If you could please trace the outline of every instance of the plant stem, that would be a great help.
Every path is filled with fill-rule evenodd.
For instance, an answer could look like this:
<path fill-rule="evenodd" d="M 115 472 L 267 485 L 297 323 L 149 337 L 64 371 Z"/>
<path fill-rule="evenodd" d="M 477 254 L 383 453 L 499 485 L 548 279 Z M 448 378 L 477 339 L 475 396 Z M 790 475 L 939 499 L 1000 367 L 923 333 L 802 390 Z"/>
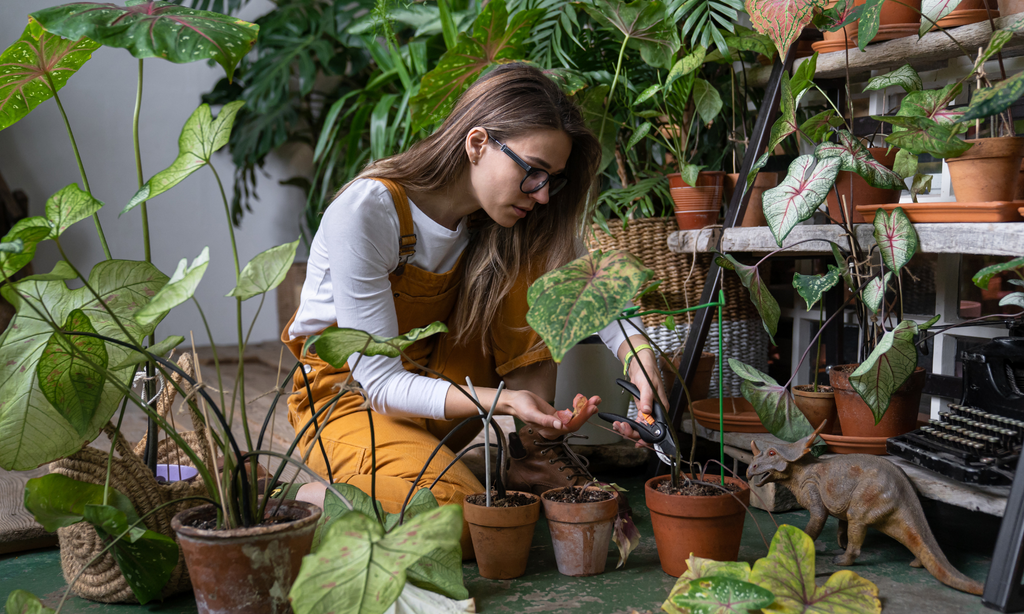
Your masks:
<path fill-rule="evenodd" d="M 144 184 L 139 135 L 139 123 L 141 111 L 143 83 L 143 59 L 138 59 L 137 92 L 132 124 L 134 149 L 138 184 L 140 189 Z M 143 235 L 144 258 L 147 263 L 151 263 L 151 253 L 148 220 L 147 202 L 141 202 L 140 207 Z"/>
<path fill-rule="evenodd" d="M 822 340 L 822 336 L 820 333 L 817 337 L 816 346 L 816 355 L 815 364 L 812 370 L 813 374 L 813 392 L 818 393 L 818 369 L 820 368 L 820 364 Z M 824 308 L 824 300 L 821 298 L 819 306 L 819 321 L 818 330 L 821 331 L 823 326 Z"/>
<path fill-rule="evenodd" d="M 833 314 L 820 326 L 813 340 L 811 341 L 816 341 L 821 335 L 825 327 L 829 325 L 833 319 L 842 314 L 846 306 L 850 304 L 857 296 L 853 295 Z M 789 389 L 792 382 L 798 372 L 800 367 L 806 359 L 811 347 L 809 343 L 801 356 L 801 357 L 793 374 L 783 387 L 785 389 Z"/>
<path fill-rule="evenodd" d="M 630 38 L 627 34 L 620 48 L 612 84 L 608 94 L 608 103 L 605 108 L 598 134 L 598 143 L 602 143 L 603 136 L 608 116 L 608 109 L 612 102 L 614 93 L 620 73 L 622 61 L 625 49 Z"/>
<path fill-rule="evenodd" d="M 104 484 L 104 489 L 102 501 L 104 505 L 108 505 L 108 497 L 111 471 L 117 438 L 120 436 L 120 428 L 122 423 L 129 397 L 125 396 L 124 400 L 121 406 L 117 423 L 115 427 L 114 435 L 111 439 L 111 443 L 107 461 L 107 466 Z"/>
<path fill-rule="evenodd" d="M 213 355 L 215 370 L 217 376 L 218 386 L 218 390 L 220 395 L 221 407 L 225 407 L 225 403 L 224 390 L 217 349 L 207 320 L 203 311 L 199 303 L 193 296 L 192 299 L 198 310 L 205 329 L 208 336 Z"/>

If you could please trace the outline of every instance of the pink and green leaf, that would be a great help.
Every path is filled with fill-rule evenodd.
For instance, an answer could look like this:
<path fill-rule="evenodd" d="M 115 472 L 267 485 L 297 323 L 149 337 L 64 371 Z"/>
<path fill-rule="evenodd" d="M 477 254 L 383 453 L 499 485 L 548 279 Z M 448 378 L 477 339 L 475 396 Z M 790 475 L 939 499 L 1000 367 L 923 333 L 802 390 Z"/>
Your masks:
<path fill-rule="evenodd" d="M 961 0 L 922 0 L 921 7 L 921 25 L 919 31 L 919 36 L 923 36 L 931 30 L 939 20 L 946 16 L 950 13 L 960 4 Z"/>
<path fill-rule="evenodd" d="M 815 431 L 797 406 L 790 390 L 766 374 L 733 358 L 729 358 L 729 366 L 741 379 L 741 395 L 751 403 L 763 425 L 774 435 L 784 440 L 794 442 L 810 434 Z"/>
<path fill-rule="evenodd" d="M 890 117 L 873 116 L 873 118 L 888 122 L 901 129 L 886 137 L 886 142 L 915 155 L 927 153 L 939 158 L 948 158 L 960 156 L 973 146 L 956 137 L 957 130 L 925 117 L 906 117 L 902 116 Z"/>
<path fill-rule="evenodd" d="M 104 341 L 95 337 L 70 334 L 75 333 L 96 334 L 96 330 L 80 308 L 70 312 L 61 328 L 63 334 L 51 334 L 37 365 L 37 375 L 41 392 L 58 413 L 83 437 L 90 434 L 90 425 L 102 396 L 108 358 Z"/>
<path fill-rule="evenodd" d="M 919 247 L 919 240 L 915 228 L 901 207 L 896 207 L 890 215 L 880 208 L 876 213 L 873 224 L 874 230 L 874 237 L 879 248 L 883 262 L 892 271 L 898 274 L 900 269 L 908 263 Z"/>
<path fill-rule="evenodd" d="M 959 117 L 963 115 L 963 111 L 950 109 L 948 105 L 962 92 L 962 83 L 952 83 L 939 90 L 921 90 L 908 93 L 901 102 L 900 109 L 896 115 L 900 117 L 921 117 L 931 119 L 937 123 L 945 125 L 954 123 Z"/>
<path fill-rule="evenodd" d="M 871 279 L 864 287 L 861 293 L 862 300 L 874 314 L 880 309 L 890 279 L 893 273 L 887 271 L 882 277 L 876 277 Z"/>
<path fill-rule="evenodd" d="M 892 394 L 909 379 L 917 365 L 917 352 L 913 340 L 918 331 L 918 324 L 909 320 L 904 320 L 893 330 L 887 331 L 871 353 L 849 377 L 851 385 L 872 411 L 876 424 L 880 421 L 888 407 Z"/>
<path fill-rule="evenodd" d="M 731 255 L 726 254 L 715 259 L 719 266 L 737 273 L 743 286 L 748 290 L 751 299 L 761 317 L 765 329 L 774 344 L 774 336 L 777 332 L 781 311 L 778 303 L 765 282 L 762 278 L 757 267 L 743 264 L 738 261 Z"/>
<path fill-rule="evenodd" d="M 781 58 L 785 58 L 792 43 L 798 38 L 804 27 L 811 23 L 816 8 L 824 8 L 825 4 L 824 0 L 745 0 L 744 5 L 754 28 L 758 32 L 771 38 L 779 52 Z"/>
<path fill-rule="evenodd" d="M 811 217 L 820 204 L 825 200 L 836 179 L 842 161 L 838 157 L 819 160 L 812 155 L 802 155 L 795 159 L 790 165 L 787 177 L 776 187 L 765 191 L 762 198 L 764 213 L 768 224 L 779 246 L 797 224 Z"/>
<path fill-rule="evenodd" d="M 838 143 L 824 142 L 818 145 L 814 155 L 820 159 L 833 158 L 839 158 L 841 162 L 840 170 L 854 172 L 861 176 L 871 186 L 884 189 L 905 189 L 905 183 L 903 177 L 876 160 L 858 138 L 846 130 L 838 130 L 837 135 Z"/>
<path fill-rule="evenodd" d="M 51 196 L 47 201 L 45 207 L 46 217 L 53 227 L 51 238 L 56 238 L 72 225 L 95 214 L 103 207 L 103 203 L 95 199 L 88 193 L 82 190 L 75 184 L 70 184 Z"/>
<path fill-rule="evenodd" d="M 817 14 L 812 21 L 813 25 L 821 31 L 836 32 L 848 25 L 855 23 L 860 17 L 863 5 L 859 6 L 855 5 L 855 0 L 840 0 L 835 4 Z"/>

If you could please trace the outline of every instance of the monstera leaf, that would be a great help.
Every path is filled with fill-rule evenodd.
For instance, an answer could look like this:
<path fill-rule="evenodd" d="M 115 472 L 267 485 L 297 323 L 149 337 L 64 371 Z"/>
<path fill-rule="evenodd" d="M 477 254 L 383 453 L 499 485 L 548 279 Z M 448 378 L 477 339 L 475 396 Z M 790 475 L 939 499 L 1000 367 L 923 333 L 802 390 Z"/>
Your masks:
<path fill-rule="evenodd" d="M 972 282 L 980 288 L 987 289 L 989 283 L 992 278 L 1004 272 L 1024 268 L 1024 257 L 1019 257 L 1007 262 L 988 266 L 978 271 L 972 278 Z"/>
<path fill-rule="evenodd" d="M 792 284 L 799 294 L 806 301 L 808 311 L 820 300 L 823 294 L 835 286 L 843 278 L 843 271 L 832 265 L 828 265 L 828 273 L 821 275 L 803 275 L 795 272 Z"/>
<path fill-rule="evenodd" d="M 0 436 L 0 467 L 10 470 L 26 470 L 74 453 L 94 438 L 116 409 L 121 393 L 109 379 L 104 384 L 97 407 L 83 429 L 78 428 L 83 420 L 71 421 L 49 402 L 42 388 L 54 382 L 40 382 L 36 368 L 53 335 L 51 322 L 40 318 L 39 313 L 45 313 L 54 322 L 64 324 L 73 311 L 82 310 L 96 333 L 129 342 L 113 318 L 87 288 L 69 289 L 63 279 L 48 280 L 28 279 L 2 289 L 3 296 L 16 307 L 17 313 L 0 341 Z M 130 316 L 160 290 L 168 278 L 151 265 L 143 262 L 108 260 L 96 265 L 89 275 L 89 284 L 136 342 L 153 331 L 153 325 L 138 325 Z M 131 353 L 127 349 L 107 343 L 105 349 L 111 364 L 121 363 Z M 113 370 L 113 376 L 126 382 L 134 369 Z"/>
<path fill-rule="evenodd" d="M 813 433 L 814 429 L 796 405 L 791 392 L 768 375 L 731 357 L 729 363 L 731 369 L 742 379 L 741 386 L 741 395 L 752 404 L 761 422 L 773 435 L 790 442 L 796 441 Z"/>
<path fill-rule="evenodd" d="M 227 296 L 231 296 L 244 300 L 267 292 L 281 284 L 295 258 L 299 239 L 296 241 L 271 248 L 255 256 L 243 269 L 240 274 L 238 284 Z"/>
<path fill-rule="evenodd" d="M 166 285 L 154 296 L 152 300 L 137 311 L 134 315 L 135 320 L 141 324 L 146 325 L 162 319 L 171 309 L 193 297 L 195 291 L 204 274 L 209 262 L 209 247 L 204 247 L 201 253 L 193 260 L 192 265 L 188 266 L 187 259 L 181 259 L 175 271 Z"/>
<path fill-rule="evenodd" d="M 924 117 L 891 117 L 871 116 L 875 119 L 888 122 L 903 129 L 886 137 L 886 142 L 916 155 L 926 153 L 941 158 L 948 158 L 960 156 L 973 146 L 956 137 L 957 130 Z"/>
<path fill-rule="evenodd" d="M 837 133 L 838 143 L 825 142 L 818 145 L 815 151 L 815 155 L 818 159 L 837 158 L 841 161 L 840 170 L 854 172 L 863 177 L 868 184 L 876 188 L 889 189 L 905 189 L 904 178 L 875 159 L 859 139 L 847 130 L 839 130 Z"/>
<path fill-rule="evenodd" d="M 790 46 L 799 36 L 804 27 L 811 23 L 816 8 L 825 8 L 825 0 L 745 0 L 744 6 L 756 31 L 771 38 L 779 52 L 781 58 L 785 58 Z"/>
<path fill-rule="evenodd" d="M 923 36 L 931 30 L 939 20 L 946 16 L 950 13 L 960 4 L 961 0 L 922 0 L 921 7 L 921 25 L 919 31 L 919 36 Z"/>
<path fill-rule="evenodd" d="M 740 278 L 742 285 L 748 289 L 750 296 L 762 319 L 763 325 L 773 343 L 781 313 L 778 303 L 765 282 L 760 276 L 760 272 L 756 266 L 745 265 L 739 262 L 731 255 L 725 255 L 716 259 L 717 264 L 722 267 L 736 272 Z"/>
<path fill-rule="evenodd" d="M 775 601 L 775 596 L 770 591 L 751 583 L 730 576 L 709 576 L 694 580 L 679 579 L 662 608 L 671 614 L 748 614 L 749 611 L 767 607 Z"/>
<path fill-rule="evenodd" d="M 447 332 L 447 327 L 441 322 L 434 322 L 426 327 L 413 329 L 407 333 L 396 337 L 382 337 L 359 330 L 347 328 L 330 327 L 320 334 L 311 336 L 307 339 L 303 352 L 311 345 L 315 343 L 318 356 L 336 368 L 342 368 L 353 353 L 359 353 L 367 356 L 380 355 L 392 357 L 399 357 L 403 351 L 417 341 L 441 332 Z"/>
<path fill-rule="evenodd" d="M 863 288 L 861 295 L 864 302 L 872 312 L 877 312 L 880 308 L 890 279 L 893 273 L 887 271 L 882 277 L 876 277 L 871 279 Z"/>
<path fill-rule="evenodd" d="M 814 543 L 806 533 L 789 525 L 781 525 L 772 540 L 768 556 L 756 561 L 750 576 L 750 581 L 774 593 L 776 600 L 770 610 L 796 614 L 823 614 L 834 613 L 881 614 L 881 609 L 877 587 L 871 582 L 848 570 L 839 571 L 832 575 L 822 587 L 815 584 L 815 556 Z"/>
<path fill-rule="evenodd" d="M 765 191 L 762 197 L 765 218 L 780 248 L 794 226 L 811 217 L 820 204 L 825 200 L 836 179 L 841 163 L 839 158 L 816 159 L 813 155 L 803 155 L 796 158 L 790 165 L 787 177 L 776 187 Z"/>
<path fill-rule="evenodd" d="M 747 178 L 747 187 L 749 188 L 755 180 L 758 171 L 765 166 L 769 157 L 780 143 L 787 137 L 797 131 L 798 125 L 796 115 L 796 103 L 788 74 L 783 71 L 780 93 L 780 115 L 772 127 L 766 152 L 756 161 Z"/>
<path fill-rule="evenodd" d="M 1001 113 L 1007 109 L 1024 94 L 1024 73 L 1019 73 L 991 87 L 982 89 L 976 92 L 965 112 L 957 121 L 964 122 L 987 117 Z"/>
<path fill-rule="evenodd" d="M 581 340 L 600 330 L 613 320 L 628 306 L 629 301 L 654 274 L 636 257 L 624 251 L 613 250 L 606 253 L 597 251 L 573 261 L 538 278 L 528 290 L 527 300 L 530 307 L 526 317 L 527 321 L 546 343 L 555 362 L 560 362 L 565 353 Z"/>
<path fill-rule="evenodd" d="M 236 65 L 249 51 L 255 42 L 259 29 L 256 25 L 219 13 L 191 9 L 158 0 L 128 0 L 124 8 L 110 3 L 86 2 L 74 2 L 42 10 L 31 14 L 47 31 L 74 40 L 86 37 L 109 47 L 125 48 L 136 58 L 159 57 L 175 63 L 187 63 L 200 60 L 213 59 L 224 68 L 230 81 Z"/>
<path fill-rule="evenodd" d="M 896 86 L 902 87 L 906 93 L 916 92 L 923 88 L 923 82 L 916 70 L 908 64 L 907 64 L 889 73 L 871 78 L 864 87 L 865 91 L 883 90 L 889 87 Z"/>
<path fill-rule="evenodd" d="M 851 385 L 873 412 L 876 424 L 880 421 L 888 407 L 892 394 L 910 378 L 917 365 L 917 351 L 913 341 L 920 328 L 914 321 L 904 320 L 895 329 L 886 332 L 869 356 L 848 376 Z"/>
<path fill-rule="evenodd" d="M 534 23 L 544 14 L 543 10 L 537 9 L 518 11 L 509 23 L 505 0 L 494 0 L 486 5 L 473 23 L 472 34 L 460 31 L 455 47 L 446 51 L 435 68 L 422 77 L 419 92 L 410 99 L 414 132 L 441 121 L 448 115 L 455 101 L 481 74 L 485 69 L 495 64 L 525 59 L 527 54 L 526 40 Z"/>
<path fill-rule="evenodd" d="M 70 40 L 45 32 L 36 20 L 29 18 L 29 22 L 20 38 L 0 55 L 0 131 L 14 124 L 40 104 L 52 97 L 83 64 L 91 58 L 92 52 L 101 46 L 97 43 L 86 38 Z"/>
<path fill-rule="evenodd" d="M 627 40 L 627 46 L 638 48 L 644 62 L 652 66 L 669 69 L 672 64 L 672 59 L 680 45 L 674 21 L 668 18 L 664 4 L 657 0 L 636 0 L 627 3 L 622 0 L 595 0 L 593 5 L 583 3 L 583 8 L 598 22 L 615 27 Z"/>
<path fill-rule="evenodd" d="M 875 240 L 879 248 L 883 263 L 893 272 L 898 274 L 901 268 L 908 263 L 919 247 L 919 239 L 913 225 L 901 207 L 896 207 L 890 215 L 881 209 L 877 211 L 873 222 Z"/>

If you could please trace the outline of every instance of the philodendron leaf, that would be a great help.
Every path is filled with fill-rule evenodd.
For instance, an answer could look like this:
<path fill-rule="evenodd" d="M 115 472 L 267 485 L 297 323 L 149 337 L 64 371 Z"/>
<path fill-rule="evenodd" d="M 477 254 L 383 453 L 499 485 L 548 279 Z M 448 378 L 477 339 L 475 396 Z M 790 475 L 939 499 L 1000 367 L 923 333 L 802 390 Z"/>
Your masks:
<path fill-rule="evenodd" d="M 69 78 L 91 57 L 91 53 L 101 45 L 86 38 L 70 40 L 45 32 L 32 17 L 19 39 L 0 55 L 0 131 L 20 120 L 41 103 L 53 97 L 55 91 L 63 88 Z"/>
<path fill-rule="evenodd" d="M 182 259 L 167 284 L 145 305 L 138 310 L 134 315 L 135 320 L 141 324 L 146 325 L 158 322 L 173 308 L 193 297 L 195 291 L 204 274 L 209 262 L 209 247 L 204 247 L 202 251 L 193 261 L 190 267 L 187 263 L 187 259 Z"/>
<path fill-rule="evenodd" d="M 294 261 L 299 239 L 294 242 L 281 245 L 267 250 L 256 255 L 242 270 L 238 284 L 227 296 L 233 296 L 243 301 L 266 292 L 278 286 L 284 279 L 291 265 Z"/>
<path fill-rule="evenodd" d="M 918 249 L 919 241 L 915 228 L 901 207 L 896 207 L 890 215 L 881 209 L 877 211 L 873 223 L 875 240 L 879 248 L 880 254 L 885 265 L 893 272 L 898 274 L 901 268 L 909 262 Z"/>
<path fill-rule="evenodd" d="M 917 352 L 913 340 L 918 331 L 918 326 L 914 321 L 904 320 L 891 331 L 887 331 L 871 353 L 849 377 L 850 384 L 872 411 L 876 424 L 880 421 L 888 407 L 892 394 L 910 378 L 917 365 Z"/>
<path fill-rule="evenodd" d="M 18 311 L 0 340 L 0 444 L 0 467 L 10 470 L 26 470 L 74 453 L 94 438 L 111 417 L 122 397 L 120 390 L 108 379 L 87 430 L 84 436 L 48 402 L 40 389 L 36 366 L 53 332 L 49 321 L 40 318 L 39 313 L 46 313 L 52 321 L 64 323 L 72 311 L 81 308 L 98 334 L 129 342 L 114 319 L 87 288 L 69 289 L 63 280 L 24 280 L 0 290 Z M 158 292 L 168 279 L 152 265 L 142 262 L 109 260 L 96 264 L 89 276 L 89 286 L 96 291 L 135 341 L 140 341 L 153 330 L 152 326 L 139 325 L 130 316 Z M 128 357 L 129 350 L 113 344 L 106 344 L 106 350 L 110 364 L 120 364 Z M 111 370 L 115 377 L 126 383 L 135 369 L 129 367 L 122 370 Z"/>
<path fill-rule="evenodd" d="M 680 576 L 680 580 L 693 580 L 709 576 L 721 576 L 730 577 L 745 581 L 749 579 L 751 569 L 749 563 L 741 561 L 718 561 L 697 557 L 691 553 L 687 562 L 688 569 Z"/>
<path fill-rule="evenodd" d="M 115 540 L 111 552 L 132 592 L 142 605 L 160 596 L 178 561 L 178 546 L 174 539 L 141 526 L 129 528 L 131 523 L 123 512 L 111 506 L 87 504 L 84 508 L 84 519 L 94 526 L 102 541 L 107 542 Z"/>
<path fill-rule="evenodd" d="M 972 282 L 980 288 L 987 289 L 990 281 L 995 276 L 1007 271 L 1024 268 L 1024 257 L 1019 257 L 1007 262 L 988 266 L 978 271 L 972 278 Z"/>
<path fill-rule="evenodd" d="M 173 349 L 185 341 L 184 337 L 179 335 L 176 335 L 168 337 L 162 341 L 146 348 L 148 352 L 156 356 L 165 356 Z M 148 356 L 136 351 L 132 351 L 128 357 L 120 363 L 110 367 L 113 371 L 136 365 L 142 362 L 149 360 Z"/>
<path fill-rule="evenodd" d="M 441 121 L 447 116 L 458 96 L 477 80 L 485 69 L 495 64 L 525 59 L 527 54 L 527 42 L 532 26 L 545 12 L 539 9 L 517 11 L 510 23 L 504 0 L 494 0 L 487 4 L 473 22 L 472 32 L 460 32 L 455 46 L 444 53 L 433 70 L 422 77 L 419 91 L 410 100 L 414 131 Z"/>
<path fill-rule="evenodd" d="M 95 337 L 69 334 L 74 333 L 97 334 L 89 319 L 81 309 L 75 309 L 69 313 L 61 328 L 63 335 L 52 334 L 41 355 L 36 369 L 40 389 L 46 399 L 63 418 L 82 436 L 89 434 L 94 414 L 102 395 L 108 358 L 104 341 Z"/>
<path fill-rule="evenodd" d="M 75 40 L 83 36 L 110 47 L 125 48 L 136 58 L 159 57 L 175 63 L 185 63 L 212 58 L 224 68 L 230 81 L 236 65 L 249 51 L 255 42 L 259 26 L 220 13 L 196 10 L 157 0 L 128 0 L 123 8 L 110 3 L 74 2 L 42 10 L 32 14 L 47 31 Z"/>
<path fill-rule="evenodd" d="M 780 93 L 780 106 L 779 117 L 775 122 L 772 127 L 766 152 L 758 158 L 747 177 L 747 188 L 751 186 L 755 180 L 758 171 L 767 164 L 768 158 L 785 138 L 797 131 L 799 126 L 796 116 L 796 104 L 788 73 L 783 70 Z"/>
<path fill-rule="evenodd" d="M 908 64 L 907 64 L 889 73 L 871 78 L 864 87 L 864 91 L 882 90 L 894 86 L 901 86 L 907 94 L 923 89 L 923 82 L 916 70 Z"/>
<path fill-rule="evenodd" d="M 829 131 L 833 128 L 843 125 L 844 120 L 836 115 L 834 110 L 829 109 L 813 116 L 800 125 L 800 131 L 816 142 L 821 141 Z"/>
<path fill-rule="evenodd" d="M 777 187 L 764 191 L 762 199 L 765 218 L 779 246 L 797 224 L 811 217 L 820 204 L 824 202 L 835 181 L 842 161 L 838 158 L 830 158 L 818 160 L 812 155 L 803 155 L 796 158 L 791 164 L 786 178 Z"/>
<path fill-rule="evenodd" d="M 60 528 L 70 526 L 84 520 L 85 505 L 110 505 L 124 513 L 129 523 L 138 520 L 138 516 L 130 500 L 116 489 L 110 487 L 107 492 L 107 500 L 103 501 L 104 485 L 82 482 L 60 474 L 49 474 L 44 476 L 28 480 L 25 486 L 24 504 L 46 531 L 53 532 Z"/>
<path fill-rule="evenodd" d="M 799 294 L 806 301 L 808 311 L 820 300 L 823 294 L 835 286 L 842 279 L 843 271 L 832 265 L 828 265 L 828 273 L 821 275 L 803 275 L 795 272 L 792 284 Z"/>
<path fill-rule="evenodd" d="M 861 295 L 864 302 L 872 312 L 877 312 L 881 306 L 890 279 L 893 273 L 887 271 L 884 276 L 872 278 L 863 288 Z"/>
<path fill-rule="evenodd" d="M 447 327 L 441 322 L 434 322 L 426 327 L 414 329 L 405 334 L 394 337 L 381 337 L 356 329 L 329 327 L 315 341 L 318 356 L 336 368 L 343 367 L 354 352 L 368 356 L 377 355 L 399 357 L 402 351 L 417 341 L 441 332 L 447 332 Z"/>
<path fill-rule="evenodd" d="M 921 7 L 921 25 L 919 31 L 919 36 L 923 36 L 931 30 L 939 20 L 946 16 L 956 8 L 960 4 L 961 0 L 922 0 Z"/>
<path fill-rule="evenodd" d="M 717 91 L 710 83 L 698 77 L 694 82 L 692 93 L 692 99 L 698 113 L 705 124 L 711 124 L 718 115 L 722 108 L 723 103 Z"/>
<path fill-rule="evenodd" d="M 583 8 L 598 22 L 612 26 L 629 39 L 628 45 L 634 48 L 639 48 L 641 56 L 645 63 L 655 67 L 670 69 L 673 56 L 679 48 L 680 44 L 675 23 L 667 16 L 664 4 L 657 0 L 635 0 L 631 3 L 620 0 L 596 0 L 592 5 L 583 3 Z"/>
<path fill-rule="evenodd" d="M 959 122 L 965 122 L 992 116 L 1000 113 L 1006 110 L 1024 94 L 1024 73 L 1019 73 L 991 87 L 981 89 L 975 93 L 964 114 L 956 120 Z"/>
<path fill-rule="evenodd" d="M 780 58 L 785 58 L 790 46 L 799 36 L 804 27 L 810 24 L 816 8 L 824 8 L 825 2 L 817 0 L 745 0 L 744 6 L 756 31 L 771 38 L 779 52 Z"/>
<path fill-rule="evenodd" d="M 50 224 L 45 218 L 37 216 L 20 219 L 0 241 L 6 243 L 21 242 L 22 248 L 20 252 L 16 253 L 5 251 L 0 251 L 0 280 L 11 277 L 29 263 L 34 257 L 38 243 L 49 238 L 52 231 Z"/>
<path fill-rule="evenodd" d="M 791 392 L 771 377 L 735 359 L 729 358 L 729 364 L 733 371 L 743 379 L 741 383 L 741 395 L 752 404 L 762 423 L 773 435 L 790 442 L 798 440 L 811 434 L 814 430 L 796 404 Z"/>
<path fill-rule="evenodd" d="M 754 584 L 728 576 L 709 576 L 694 580 L 679 579 L 671 593 L 661 609 L 672 614 L 746 614 L 750 611 L 768 607 L 775 601 L 775 596 L 769 591 Z"/>
<path fill-rule="evenodd" d="M 935 157 L 946 158 L 956 157 L 961 155 L 971 148 L 972 144 L 967 143 L 956 137 L 956 130 L 946 125 L 942 125 L 931 119 L 920 117 L 893 117 L 871 116 L 875 119 L 888 122 L 903 129 L 886 137 L 886 142 L 916 155 L 927 153 Z"/>
<path fill-rule="evenodd" d="M 70 226 L 98 212 L 102 208 L 103 203 L 95 199 L 88 193 L 83 191 L 75 184 L 70 184 L 52 195 L 45 204 L 46 218 L 53 226 L 53 232 L 49 238 L 59 237 Z"/>
<path fill-rule="evenodd" d="M 202 104 L 195 110 L 186 122 L 180 134 L 178 142 L 179 152 L 171 166 L 159 172 L 148 180 L 136 193 L 121 212 L 123 214 L 140 204 L 171 189 L 197 170 L 210 163 L 213 153 L 227 144 L 236 115 L 245 102 L 237 101 L 225 104 L 214 120 L 208 104 Z"/>
<path fill-rule="evenodd" d="M 39 599 L 33 594 L 21 589 L 16 589 L 9 594 L 5 605 L 5 614 L 50 614 L 55 613 L 53 609 L 45 607 Z"/>
<path fill-rule="evenodd" d="M 561 361 L 567 351 L 580 341 L 603 328 L 617 317 L 644 285 L 652 278 L 653 274 L 639 259 L 625 251 L 613 250 L 606 253 L 597 250 L 540 277 L 529 288 L 527 298 L 530 307 L 526 317 L 527 321 L 546 343 L 556 363 Z"/>
<path fill-rule="evenodd" d="M 761 277 L 758 268 L 754 266 L 745 265 L 737 261 L 733 256 L 727 254 L 715 259 L 719 266 L 737 273 L 744 287 L 748 289 L 751 299 L 758 311 L 765 329 L 774 343 L 774 335 L 776 334 L 781 313 L 778 303 L 765 282 Z"/>
<path fill-rule="evenodd" d="M 884 189 L 902 189 L 906 187 L 903 177 L 874 159 L 869 150 L 853 134 L 846 130 L 838 130 L 837 135 L 838 143 L 824 142 L 818 145 L 815 151 L 815 155 L 818 159 L 837 158 L 841 160 L 840 171 L 853 171 L 861 176 L 871 186 Z"/>
<path fill-rule="evenodd" d="M 877 587 L 871 582 L 848 570 L 835 572 L 822 587 L 815 584 L 815 559 L 814 543 L 806 533 L 789 525 L 780 525 L 772 541 L 768 556 L 756 561 L 751 574 L 750 581 L 774 593 L 776 599 L 771 611 L 814 614 L 840 613 L 881 614 L 881 609 Z"/>
<path fill-rule="evenodd" d="M 458 547 L 462 528 L 461 508 L 457 506 L 444 506 L 420 515 L 388 534 L 373 520 L 360 513 L 348 513 L 336 521 L 325 533 L 317 553 L 306 556 L 289 596 L 296 614 L 323 614 L 342 611 L 357 614 L 382 614 L 400 594 L 406 581 L 406 569 L 426 554 L 440 548 Z"/>

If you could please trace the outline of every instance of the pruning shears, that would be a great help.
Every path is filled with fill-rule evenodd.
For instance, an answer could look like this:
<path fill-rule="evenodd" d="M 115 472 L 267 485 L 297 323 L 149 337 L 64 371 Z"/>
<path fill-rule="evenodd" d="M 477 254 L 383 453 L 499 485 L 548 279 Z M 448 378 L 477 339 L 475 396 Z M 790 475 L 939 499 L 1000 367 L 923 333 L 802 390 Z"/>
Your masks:
<path fill-rule="evenodd" d="M 662 462 L 670 466 L 674 465 L 676 453 L 676 447 L 670 435 L 665 410 L 656 399 L 651 414 L 646 414 L 641 411 L 637 414 L 640 421 L 619 415 L 604 412 L 598 413 L 598 417 L 610 423 L 619 422 L 625 422 L 631 425 L 633 429 L 637 431 L 643 441 L 652 444 Z M 630 393 L 638 400 L 641 398 L 639 390 L 632 382 L 619 378 L 616 383 Z"/>

